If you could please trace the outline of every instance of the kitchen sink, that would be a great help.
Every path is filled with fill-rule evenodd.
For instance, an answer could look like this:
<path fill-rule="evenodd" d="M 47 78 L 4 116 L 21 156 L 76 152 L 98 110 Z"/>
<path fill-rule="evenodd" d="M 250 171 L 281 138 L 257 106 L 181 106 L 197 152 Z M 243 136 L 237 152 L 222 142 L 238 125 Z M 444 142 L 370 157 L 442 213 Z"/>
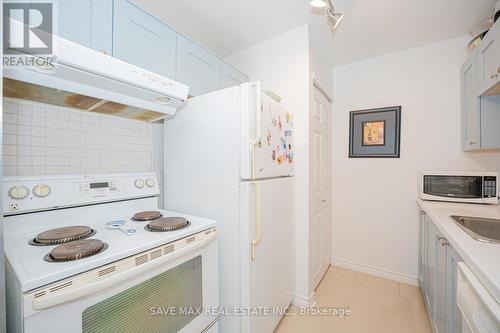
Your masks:
<path fill-rule="evenodd" d="M 500 219 L 494 219 L 474 217 L 456 216 L 450 216 L 460 228 L 461 228 L 469 235 L 476 240 L 491 243 L 500 243 Z"/>

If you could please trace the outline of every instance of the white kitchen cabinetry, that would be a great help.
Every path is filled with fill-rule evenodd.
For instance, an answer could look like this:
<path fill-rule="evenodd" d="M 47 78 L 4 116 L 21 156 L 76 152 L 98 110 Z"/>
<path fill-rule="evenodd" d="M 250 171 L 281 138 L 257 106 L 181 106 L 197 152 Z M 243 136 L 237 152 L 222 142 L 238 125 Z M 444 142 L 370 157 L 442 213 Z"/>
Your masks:
<path fill-rule="evenodd" d="M 231 66 L 223 62 L 222 61 L 220 69 L 221 73 L 220 74 L 220 88 L 222 89 L 238 85 L 245 82 L 249 82 L 249 77 L 245 74 L 237 70 Z"/>
<path fill-rule="evenodd" d="M 493 87 L 500 84 L 500 21 L 498 21 L 490 30 L 478 46 L 478 91 L 481 96 L 486 93 Z"/>
<path fill-rule="evenodd" d="M 456 266 L 461 259 L 455 250 L 451 246 L 432 221 L 425 213 L 421 212 L 420 229 L 419 282 L 434 333 L 459 333 L 461 317 L 456 304 L 456 279 L 457 275 Z"/>
<path fill-rule="evenodd" d="M 195 96 L 217 90 L 220 86 L 220 69 L 221 61 L 215 55 L 188 39 L 181 35 L 177 35 L 177 73 L 176 80 L 189 86 L 190 88 L 189 94 Z"/>

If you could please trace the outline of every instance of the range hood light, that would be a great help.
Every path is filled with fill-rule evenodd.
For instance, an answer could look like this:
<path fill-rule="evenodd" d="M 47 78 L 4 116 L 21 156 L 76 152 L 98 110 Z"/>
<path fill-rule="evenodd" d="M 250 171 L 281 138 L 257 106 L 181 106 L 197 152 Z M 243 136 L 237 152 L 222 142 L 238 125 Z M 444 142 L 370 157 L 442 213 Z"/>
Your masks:
<path fill-rule="evenodd" d="M 36 58 L 34 61 L 32 68 L 35 70 L 46 73 L 55 72 L 57 68 L 56 67 L 56 63 L 54 62 L 48 62 L 43 59 L 39 58 Z"/>
<path fill-rule="evenodd" d="M 312 7 L 319 8 L 325 8 L 326 6 L 326 2 L 323 0 L 312 0 L 310 3 Z"/>
<path fill-rule="evenodd" d="M 155 102 L 159 104 L 166 105 L 170 103 L 171 103 L 172 100 L 168 97 L 164 96 L 160 96 L 162 97 L 157 97 L 155 100 Z"/>

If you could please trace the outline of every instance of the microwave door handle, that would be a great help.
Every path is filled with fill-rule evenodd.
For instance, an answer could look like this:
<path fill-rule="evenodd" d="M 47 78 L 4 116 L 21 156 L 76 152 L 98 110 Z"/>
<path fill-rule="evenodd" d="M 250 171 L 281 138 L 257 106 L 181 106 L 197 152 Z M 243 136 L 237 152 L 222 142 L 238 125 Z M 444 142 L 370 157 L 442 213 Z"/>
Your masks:
<path fill-rule="evenodd" d="M 72 301 L 98 292 L 111 287 L 115 285 L 147 272 L 194 251 L 202 248 L 206 246 L 210 243 L 217 237 L 217 233 L 212 233 L 200 241 L 148 262 L 126 271 L 104 279 L 101 281 L 90 283 L 79 288 L 65 291 L 60 291 L 53 295 L 46 296 L 38 299 L 33 300 L 32 305 L 34 310 L 42 310 Z"/>

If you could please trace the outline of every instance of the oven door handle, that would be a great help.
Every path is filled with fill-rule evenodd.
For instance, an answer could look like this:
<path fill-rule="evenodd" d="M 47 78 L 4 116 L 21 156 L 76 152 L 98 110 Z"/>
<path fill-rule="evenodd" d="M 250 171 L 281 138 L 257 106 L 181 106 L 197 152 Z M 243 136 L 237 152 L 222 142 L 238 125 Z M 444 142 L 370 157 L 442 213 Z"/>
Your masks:
<path fill-rule="evenodd" d="M 218 237 L 216 232 L 212 232 L 211 234 L 207 235 L 204 239 L 163 256 L 118 274 L 103 278 L 101 281 L 86 284 L 76 288 L 69 288 L 66 290 L 62 290 L 44 297 L 33 299 L 32 306 L 34 310 L 43 310 L 81 298 L 85 297 L 111 287 L 124 281 L 129 280 L 134 277 L 145 273 L 178 258 L 209 245 L 209 244 Z"/>

